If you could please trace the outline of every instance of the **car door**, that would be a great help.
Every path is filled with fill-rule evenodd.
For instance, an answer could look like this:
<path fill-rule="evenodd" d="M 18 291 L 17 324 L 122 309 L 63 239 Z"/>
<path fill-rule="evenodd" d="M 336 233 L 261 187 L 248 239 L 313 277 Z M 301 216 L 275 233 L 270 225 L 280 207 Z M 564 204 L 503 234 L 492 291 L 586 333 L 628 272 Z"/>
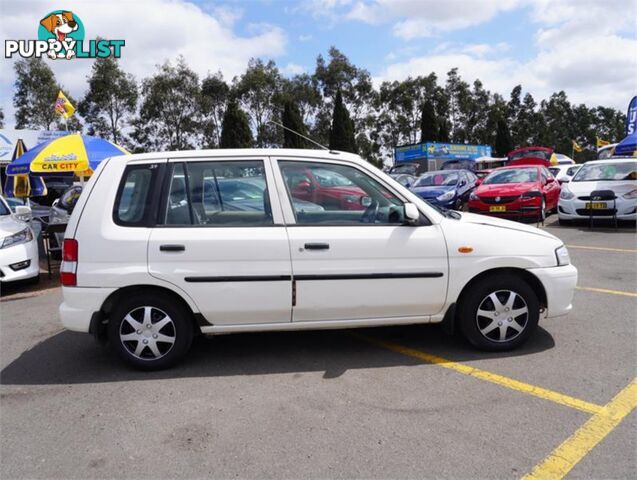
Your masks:
<path fill-rule="evenodd" d="M 561 189 L 560 183 L 556 181 L 552 173 L 545 167 L 541 168 L 542 174 L 542 182 L 544 193 L 546 199 L 547 208 L 551 210 L 556 209 Z"/>
<path fill-rule="evenodd" d="M 439 312 L 445 302 L 448 272 L 446 244 L 439 225 L 430 224 L 423 215 L 419 225 L 407 225 L 404 220 L 404 200 L 370 172 L 358 166 L 322 160 L 289 160 L 277 159 L 276 175 L 290 241 L 295 297 L 293 308 L 293 322 L 413 317 L 420 318 Z M 353 208 L 353 198 L 348 205 L 323 204 L 321 210 L 303 211 L 294 205 L 290 179 L 305 169 L 320 170 L 322 174 L 331 173 L 349 182 L 342 186 L 352 192 L 362 192 Z"/>
<path fill-rule="evenodd" d="M 267 158 L 226 159 L 170 160 L 170 169 L 164 189 L 166 193 L 161 206 L 159 224 L 152 230 L 148 247 L 148 267 L 151 275 L 172 283 L 190 295 L 208 322 L 214 325 L 283 322 L 291 322 L 291 265 L 287 235 L 275 190 L 267 187 L 271 181 L 271 166 Z"/>

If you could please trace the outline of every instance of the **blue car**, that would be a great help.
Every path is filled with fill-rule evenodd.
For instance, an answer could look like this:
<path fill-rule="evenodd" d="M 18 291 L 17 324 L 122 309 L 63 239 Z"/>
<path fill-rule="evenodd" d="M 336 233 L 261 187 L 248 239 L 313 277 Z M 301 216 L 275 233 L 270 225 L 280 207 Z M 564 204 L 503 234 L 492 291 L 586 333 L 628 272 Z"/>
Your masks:
<path fill-rule="evenodd" d="M 460 210 L 469 197 L 472 191 L 476 188 L 477 177 L 472 171 L 461 169 L 463 170 L 444 170 L 427 172 L 421 176 L 411 185 L 410 190 L 433 205 L 458 210 Z"/>

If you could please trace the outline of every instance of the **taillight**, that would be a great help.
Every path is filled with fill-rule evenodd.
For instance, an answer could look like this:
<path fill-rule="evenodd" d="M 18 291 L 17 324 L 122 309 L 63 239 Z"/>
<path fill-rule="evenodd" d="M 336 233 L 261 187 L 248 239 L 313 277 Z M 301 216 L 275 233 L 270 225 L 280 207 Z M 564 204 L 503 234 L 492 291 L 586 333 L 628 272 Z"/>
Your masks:
<path fill-rule="evenodd" d="M 64 239 L 63 244 L 62 265 L 61 263 L 60 274 L 61 284 L 64 286 L 77 286 L 77 274 L 76 276 L 78 257 L 78 242 L 74 239 Z"/>

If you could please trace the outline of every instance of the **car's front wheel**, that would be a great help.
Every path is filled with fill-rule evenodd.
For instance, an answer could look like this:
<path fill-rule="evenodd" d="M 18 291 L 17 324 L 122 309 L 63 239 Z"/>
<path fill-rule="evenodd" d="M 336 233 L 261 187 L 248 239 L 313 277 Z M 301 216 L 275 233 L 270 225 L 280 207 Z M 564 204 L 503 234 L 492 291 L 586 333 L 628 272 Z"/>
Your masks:
<path fill-rule="evenodd" d="M 471 290 L 464 294 L 459 307 L 459 326 L 466 339 L 475 346 L 481 349 L 495 351 L 509 350 L 518 347 L 526 341 L 536 328 L 539 320 L 539 301 L 533 289 L 522 279 L 513 275 L 502 275 L 490 277 L 471 286 Z"/>
<path fill-rule="evenodd" d="M 151 293 L 142 293 L 120 303 L 110 315 L 108 330 L 110 344 L 121 358 L 129 364 L 137 368 L 148 370 L 157 370 L 171 367 L 186 354 L 192 342 L 193 334 L 193 326 L 189 313 L 185 307 L 169 298 L 164 298 Z"/>

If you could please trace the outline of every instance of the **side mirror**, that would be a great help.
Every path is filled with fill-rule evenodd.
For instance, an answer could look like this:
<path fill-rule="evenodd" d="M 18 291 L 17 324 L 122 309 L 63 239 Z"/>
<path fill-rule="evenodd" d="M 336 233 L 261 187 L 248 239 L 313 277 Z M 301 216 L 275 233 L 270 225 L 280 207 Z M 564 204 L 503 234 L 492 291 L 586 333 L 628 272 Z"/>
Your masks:
<path fill-rule="evenodd" d="M 311 190 L 311 183 L 305 180 L 298 183 L 297 186 L 300 190 L 307 191 Z"/>
<path fill-rule="evenodd" d="M 467 182 L 465 181 L 467 180 L 461 180 L 459 184 L 460 188 L 461 187 L 465 186 Z"/>
<path fill-rule="evenodd" d="M 416 205 L 412 203 L 406 203 L 404 206 L 404 214 L 406 222 L 407 223 L 412 225 L 417 223 L 420 217 L 420 213 Z"/>
<path fill-rule="evenodd" d="M 32 218 L 32 211 L 30 207 L 28 206 L 20 205 L 15 207 L 15 217 L 20 220 L 25 222 L 29 222 Z"/>
<path fill-rule="evenodd" d="M 554 177 L 548 177 L 547 180 L 547 184 L 552 183 L 556 180 L 555 179 Z"/>
<path fill-rule="evenodd" d="M 571 182 L 569 181 L 571 180 L 567 177 L 563 178 L 562 178 L 558 180 L 560 184 L 567 183 Z"/>

